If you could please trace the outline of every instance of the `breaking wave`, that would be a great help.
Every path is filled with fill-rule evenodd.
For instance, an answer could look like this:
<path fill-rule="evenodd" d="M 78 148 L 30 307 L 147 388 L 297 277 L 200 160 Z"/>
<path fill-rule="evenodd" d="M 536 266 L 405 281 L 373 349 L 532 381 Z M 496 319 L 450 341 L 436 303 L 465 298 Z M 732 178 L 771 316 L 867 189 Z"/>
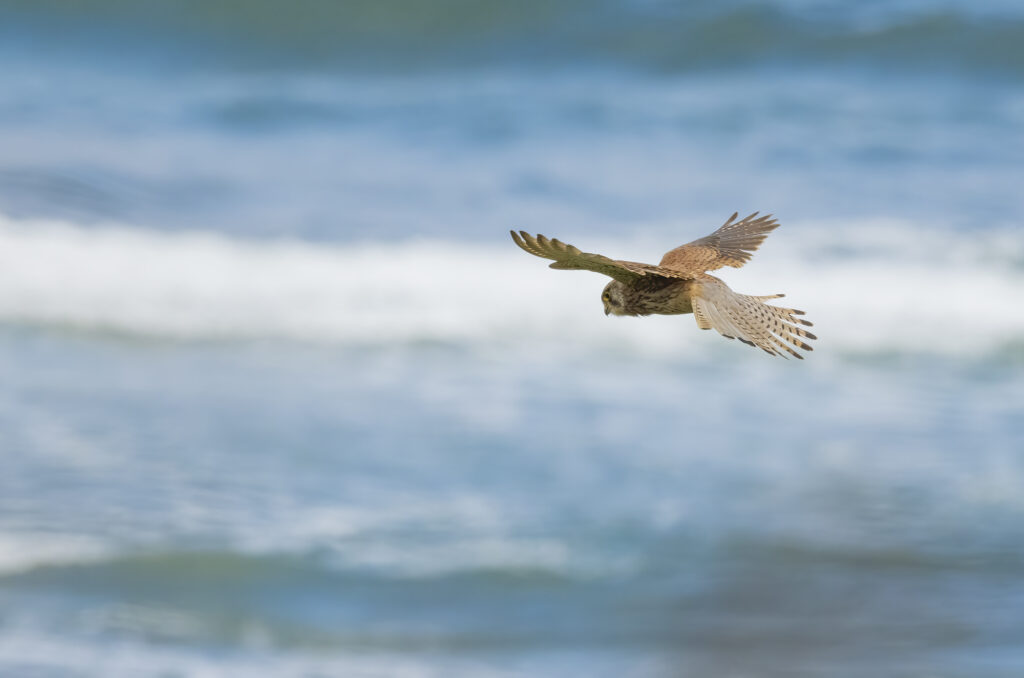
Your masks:
<path fill-rule="evenodd" d="M 685 317 L 605 318 L 599 305 L 600 277 L 581 273 L 554 273 L 513 246 L 504 232 L 490 244 L 425 239 L 354 244 L 320 244 L 296 240 L 250 240 L 209 233 L 168 233 L 125 227 L 83 227 L 64 222 L 18 221 L 0 218 L 0 320 L 1 324 L 186 341 L 269 339 L 324 343 L 344 347 L 379 347 L 439 343 L 483 350 L 531 350 L 563 346 L 575 351 L 617 351 L 668 356 L 718 344 Z M 965 356 L 1017 351 L 1024 345 L 1024 315 L 1017 310 L 1024 293 L 1024 244 L 1009 231 L 937 232 L 912 224 L 871 222 L 792 226 L 771 237 L 751 266 L 721 276 L 737 291 L 758 294 L 788 292 L 787 304 L 807 310 L 819 333 L 818 353 L 860 354 L 925 352 Z M 664 246 L 643 239 L 619 242 L 573 237 L 578 246 L 643 261 L 657 258 Z"/>

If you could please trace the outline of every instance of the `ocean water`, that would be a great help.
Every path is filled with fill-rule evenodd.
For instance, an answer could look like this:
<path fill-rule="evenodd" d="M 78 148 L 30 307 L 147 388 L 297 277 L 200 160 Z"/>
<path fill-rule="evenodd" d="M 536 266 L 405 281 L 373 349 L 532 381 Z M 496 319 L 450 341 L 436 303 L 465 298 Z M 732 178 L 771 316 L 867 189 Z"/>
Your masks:
<path fill-rule="evenodd" d="M 60 677 L 587 676 L 1016 678 L 1024 673 L 1024 16 L 1019 3 L 905 0 L 890 3 L 601 1 L 281 2 L 275 0 L 8 2 L 0 15 L 0 675 Z M 738 292 L 787 295 L 787 304 L 806 310 L 819 339 L 805 361 L 781 360 L 696 328 L 692 317 L 605 318 L 599 296 L 605 280 L 592 273 L 551 271 L 510 242 L 509 228 L 543 233 L 610 256 L 647 262 L 718 227 L 733 212 L 773 212 L 782 223 L 745 268 L 720 274 Z"/>

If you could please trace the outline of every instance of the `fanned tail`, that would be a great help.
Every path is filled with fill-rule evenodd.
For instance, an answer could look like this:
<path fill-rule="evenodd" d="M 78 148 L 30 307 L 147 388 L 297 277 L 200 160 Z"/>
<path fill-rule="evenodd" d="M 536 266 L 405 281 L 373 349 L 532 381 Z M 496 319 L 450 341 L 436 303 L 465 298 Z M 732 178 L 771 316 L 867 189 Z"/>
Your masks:
<path fill-rule="evenodd" d="M 808 351 L 814 350 L 805 340 L 816 340 L 816 336 L 801 327 L 814 326 L 811 322 L 798 317 L 804 315 L 804 311 L 770 305 L 764 301 L 780 298 L 785 295 L 750 296 L 734 293 L 724 282 L 707 274 L 700 279 L 692 300 L 695 318 L 700 329 L 714 329 L 727 338 L 735 338 L 749 345 L 758 347 L 770 354 L 784 357 L 788 354 L 799 359 L 804 359 L 793 347 Z"/>

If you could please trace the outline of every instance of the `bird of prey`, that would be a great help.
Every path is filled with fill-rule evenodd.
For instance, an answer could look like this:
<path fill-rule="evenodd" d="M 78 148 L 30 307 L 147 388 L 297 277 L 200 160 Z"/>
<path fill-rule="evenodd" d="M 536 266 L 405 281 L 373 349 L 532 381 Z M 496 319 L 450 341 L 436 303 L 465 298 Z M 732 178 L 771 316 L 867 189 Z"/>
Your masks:
<path fill-rule="evenodd" d="M 793 347 L 809 351 L 813 348 L 804 341 L 817 338 L 802 328 L 813 324 L 796 316 L 804 315 L 803 311 L 770 305 L 765 302 L 785 295 L 752 296 L 735 293 L 723 281 L 706 272 L 728 266 L 738 268 L 744 265 L 778 223 L 771 215 L 760 216 L 756 212 L 738 221 L 736 212 L 714 233 L 671 250 L 664 255 L 659 265 L 616 260 L 597 254 L 582 252 L 575 247 L 541 235 L 533 236 L 523 231 L 511 231 L 512 238 L 519 247 L 535 256 L 554 260 L 550 269 L 579 269 L 597 272 L 613 278 L 603 290 L 602 299 L 606 315 L 694 314 L 699 329 L 715 329 L 722 335 L 762 349 L 770 354 L 785 357 L 784 352 L 797 358 L 803 358 Z"/>

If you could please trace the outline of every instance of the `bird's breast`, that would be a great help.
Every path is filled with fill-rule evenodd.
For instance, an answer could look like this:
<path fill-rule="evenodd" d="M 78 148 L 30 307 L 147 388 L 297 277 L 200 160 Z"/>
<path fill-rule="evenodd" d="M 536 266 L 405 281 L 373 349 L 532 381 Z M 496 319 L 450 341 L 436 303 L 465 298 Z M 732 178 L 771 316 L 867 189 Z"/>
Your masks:
<path fill-rule="evenodd" d="M 679 280 L 667 280 L 663 278 L 640 278 L 630 288 L 629 302 L 626 307 L 630 315 L 641 315 L 660 314 L 667 315 L 692 313 L 691 295 L 690 290 L 691 281 Z"/>

